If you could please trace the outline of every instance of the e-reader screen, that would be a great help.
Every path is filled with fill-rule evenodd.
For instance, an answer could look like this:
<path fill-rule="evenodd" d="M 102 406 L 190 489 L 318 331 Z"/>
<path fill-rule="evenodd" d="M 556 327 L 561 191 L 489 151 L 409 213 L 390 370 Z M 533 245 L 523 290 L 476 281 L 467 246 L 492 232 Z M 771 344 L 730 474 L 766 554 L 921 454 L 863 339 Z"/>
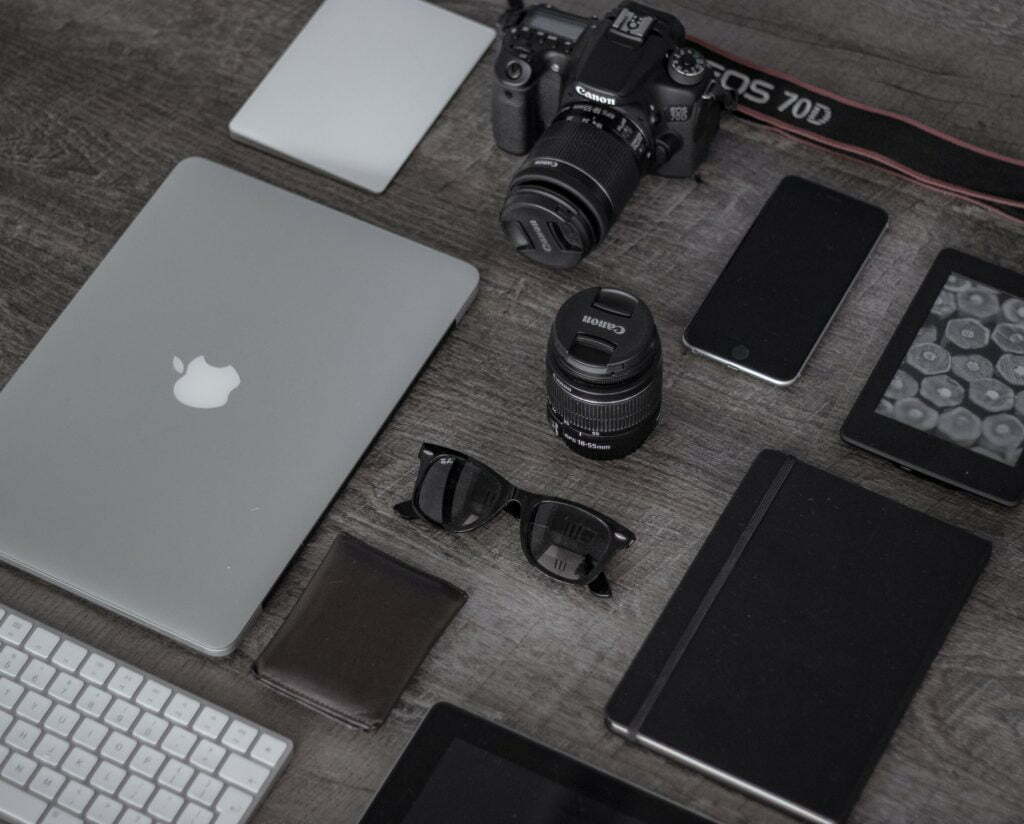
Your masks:
<path fill-rule="evenodd" d="M 878 414 L 1003 464 L 1016 466 L 1024 448 L 1024 300 L 954 271 L 950 274 L 875 410 Z"/>

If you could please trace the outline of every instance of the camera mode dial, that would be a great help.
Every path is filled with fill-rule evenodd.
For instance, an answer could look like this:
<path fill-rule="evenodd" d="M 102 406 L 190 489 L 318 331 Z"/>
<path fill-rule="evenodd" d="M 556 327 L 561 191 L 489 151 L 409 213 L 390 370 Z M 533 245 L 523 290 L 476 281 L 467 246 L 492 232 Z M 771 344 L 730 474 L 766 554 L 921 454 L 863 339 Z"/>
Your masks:
<path fill-rule="evenodd" d="M 695 85 L 703 80 L 708 70 L 707 60 L 701 52 L 689 46 L 675 48 L 669 53 L 668 62 L 668 73 L 672 80 L 681 85 Z"/>

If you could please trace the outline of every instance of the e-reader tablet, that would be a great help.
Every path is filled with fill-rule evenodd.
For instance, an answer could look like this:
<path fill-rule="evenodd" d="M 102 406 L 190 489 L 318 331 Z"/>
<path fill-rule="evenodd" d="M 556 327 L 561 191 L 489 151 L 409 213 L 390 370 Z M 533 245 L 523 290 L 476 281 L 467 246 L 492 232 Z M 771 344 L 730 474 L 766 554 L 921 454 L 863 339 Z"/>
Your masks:
<path fill-rule="evenodd" d="M 500 824 L 714 824 L 709 820 L 457 707 L 444 703 L 433 706 L 362 818 L 360 824 L 438 824 L 444 822 Z"/>
<path fill-rule="evenodd" d="M 1020 461 L 1024 444 L 1024 276 L 949 248 L 940 252 L 842 428 L 843 440 L 894 461 L 904 468 L 1007 505 L 1016 505 L 1024 493 L 1024 464 Z"/>
<path fill-rule="evenodd" d="M 606 713 L 610 728 L 632 741 L 815 824 L 844 822 L 989 558 L 990 542 L 780 452 L 767 450 L 757 457 L 689 568 L 609 702 Z"/>

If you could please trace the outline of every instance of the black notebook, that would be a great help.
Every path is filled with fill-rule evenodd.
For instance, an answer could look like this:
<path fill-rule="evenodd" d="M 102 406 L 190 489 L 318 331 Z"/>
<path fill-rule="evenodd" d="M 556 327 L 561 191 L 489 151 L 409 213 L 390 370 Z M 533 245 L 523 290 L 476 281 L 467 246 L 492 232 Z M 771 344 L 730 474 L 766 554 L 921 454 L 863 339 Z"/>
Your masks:
<path fill-rule="evenodd" d="M 812 822 L 844 821 L 989 557 L 990 543 L 778 452 L 765 450 L 756 459 L 612 697 L 606 712 L 612 729 L 637 742 Z"/>

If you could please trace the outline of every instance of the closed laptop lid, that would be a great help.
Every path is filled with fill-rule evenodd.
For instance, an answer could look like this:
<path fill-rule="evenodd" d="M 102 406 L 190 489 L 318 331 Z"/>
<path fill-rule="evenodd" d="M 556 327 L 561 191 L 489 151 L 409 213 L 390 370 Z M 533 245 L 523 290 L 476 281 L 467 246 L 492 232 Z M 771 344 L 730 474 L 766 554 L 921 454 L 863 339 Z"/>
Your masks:
<path fill-rule="evenodd" d="M 385 189 L 494 38 L 493 29 L 422 0 L 326 0 L 240 109 L 228 126 L 232 137 L 349 182 L 378 194 Z"/>
<path fill-rule="evenodd" d="M 229 653 L 264 597 L 444 335 L 475 294 L 478 272 L 467 264 L 211 162 L 192 158 L 173 171 L 0 394 L 0 557 L 209 654 Z"/>

